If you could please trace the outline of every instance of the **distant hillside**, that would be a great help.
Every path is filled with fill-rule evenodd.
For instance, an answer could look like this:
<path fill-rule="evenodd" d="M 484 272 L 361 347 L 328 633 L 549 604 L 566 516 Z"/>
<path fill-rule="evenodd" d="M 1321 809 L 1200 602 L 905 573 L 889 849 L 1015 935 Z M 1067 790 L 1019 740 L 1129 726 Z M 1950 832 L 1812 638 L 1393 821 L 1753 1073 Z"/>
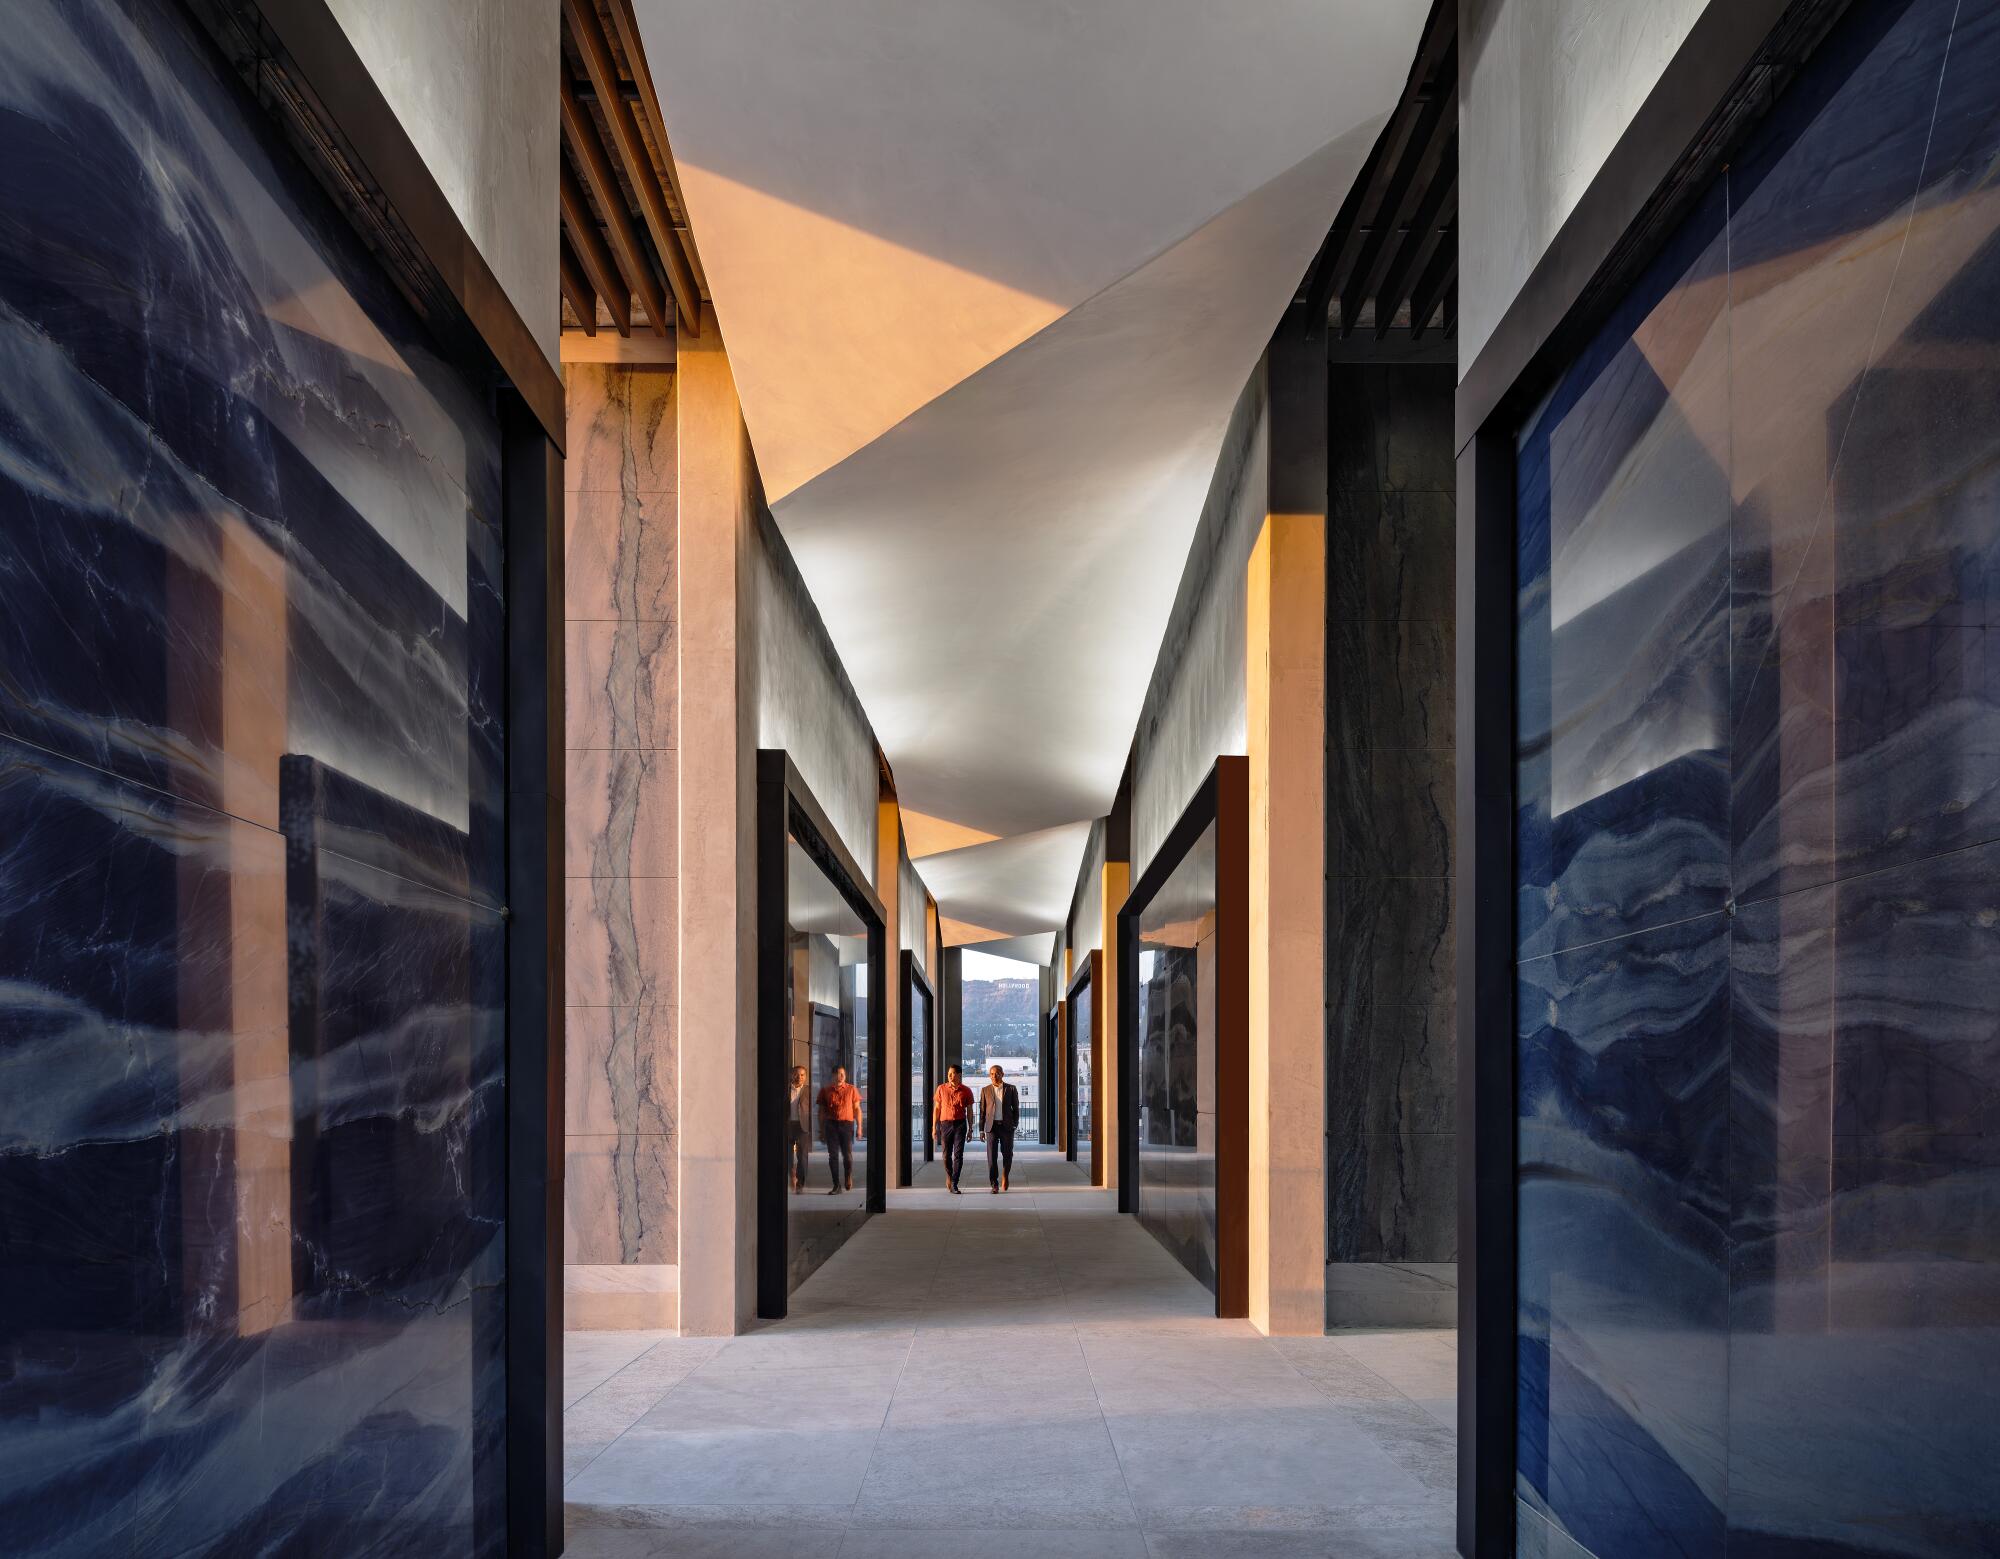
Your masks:
<path fill-rule="evenodd" d="M 962 985 L 962 1022 L 963 1052 L 969 1059 L 985 1055 L 1033 1055 L 1037 1054 L 1039 980 L 1027 978 L 967 981 Z"/>

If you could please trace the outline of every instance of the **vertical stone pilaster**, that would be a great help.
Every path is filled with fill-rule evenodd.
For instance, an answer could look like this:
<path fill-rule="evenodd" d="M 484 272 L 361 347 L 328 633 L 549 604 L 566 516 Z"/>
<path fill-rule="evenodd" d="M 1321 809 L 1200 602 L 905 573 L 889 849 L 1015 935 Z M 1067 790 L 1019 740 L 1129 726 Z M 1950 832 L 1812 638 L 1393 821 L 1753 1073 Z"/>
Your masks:
<path fill-rule="evenodd" d="M 676 427 L 674 370 L 662 365 L 570 364 L 565 373 L 569 455 L 565 461 L 565 1020 L 565 1324 L 572 1329 L 670 1327 L 677 1324 L 676 1032 L 675 1028 L 678 727 L 676 677 Z"/>
<path fill-rule="evenodd" d="M 755 741 L 747 570 L 758 481 L 729 363 L 712 312 L 705 306 L 701 335 L 679 342 L 679 682 L 683 758 L 678 813 L 680 837 L 678 1029 L 685 1036 L 679 1069 L 680 1321 L 688 1335 L 732 1335 L 754 1316 L 756 1243 L 755 1109 Z"/>

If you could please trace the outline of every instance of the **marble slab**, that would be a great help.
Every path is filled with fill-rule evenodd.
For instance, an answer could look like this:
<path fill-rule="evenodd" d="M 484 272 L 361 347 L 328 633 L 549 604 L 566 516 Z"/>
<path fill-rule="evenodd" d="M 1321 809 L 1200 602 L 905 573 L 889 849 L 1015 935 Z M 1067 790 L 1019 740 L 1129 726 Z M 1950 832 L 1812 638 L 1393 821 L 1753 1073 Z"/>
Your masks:
<path fill-rule="evenodd" d="M 41 1555 L 212 1553 L 495 1554 L 503 1548 L 504 1312 L 504 617 L 498 433 L 488 395 L 449 368 L 394 286 L 180 6 L 160 0 L 20 0 L 0 35 L 0 210 L 0 847 L 0 1336 L 0 1550 Z"/>
<path fill-rule="evenodd" d="M 1990 174 L 2000 150 L 2000 10 L 1915 0 L 1853 6 L 1573 367 L 1521 439 L 1519 924 L 1520 1538 L 1523 1553 L 1957 1555 L 2000 1545 L 1999 1420 L 1984 1382 L 1998 1365 L 2000 1034 L 1995 1025 L 2000 909 L 2000 665 L 1989 642 L 1999 553 L 2000 213 Z M 1571 581 L 1629 575 L 1618 632 L 1595 639 L 1604 666 L 1578 681 L 1563 643 L 1589 615 L 1563 605 L 1565 553 Z M 1725 612 L 1713 608 L 1716 471 L 1726 485 Z M 1627 773 L 1589 758 L 1610 752 L 1645 758 Z"/>

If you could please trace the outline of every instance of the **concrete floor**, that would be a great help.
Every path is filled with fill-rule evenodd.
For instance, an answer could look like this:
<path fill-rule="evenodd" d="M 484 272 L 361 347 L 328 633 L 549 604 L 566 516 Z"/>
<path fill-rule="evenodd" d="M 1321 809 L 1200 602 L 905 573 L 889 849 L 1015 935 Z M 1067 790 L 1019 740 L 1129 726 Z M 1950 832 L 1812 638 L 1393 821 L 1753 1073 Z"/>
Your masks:
<path fill-rule="evenodd" d="M 1210 1296 L 1148 1235 L 1048 1150 L 1020 1156 L 1011 1192 L 993 1197 L 968 1161 L 964 1197 L 946 1195 L 933 1165 L 794 1294 L 790 1318 L 736 1339 L 681 1339 L 656 1333 L 569 1333 L 566 1363 L 566 1501 L 573 1559 L 698 1556 L 702 1559 L 897 1559 L 975 1553 L 1013 1559 L 1304 1559 L 1308 1556 L 1448 1556 L 1453 1547 L 1455 1336 L 1447 1332 L 1357 1332 L 1322 1338 L 1265 1340 L 1244 1322 L 1214 1320 Z"/>

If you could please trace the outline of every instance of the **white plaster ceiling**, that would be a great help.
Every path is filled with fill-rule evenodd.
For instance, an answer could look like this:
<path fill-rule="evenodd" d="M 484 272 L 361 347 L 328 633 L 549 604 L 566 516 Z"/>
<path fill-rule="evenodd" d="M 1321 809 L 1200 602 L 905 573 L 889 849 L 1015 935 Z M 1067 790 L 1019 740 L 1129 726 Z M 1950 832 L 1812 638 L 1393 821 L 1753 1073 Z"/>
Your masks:
<path fill-rule="evenodd" d="M 913 863 L 938 904 L 946 945 L 968 945 L 1052 930 L 1065 918 L 1091 825 L 1082 821 L 927 855 Z"/>
<path fill-rule="evenodd" d="M 674 153 L 767 494 L 896 776 L 899 794 L 939 843 L 991 840 L 917 860 L 946 917 L 1008 935 L 1050 930 L 1066 911 L 1084 844 L 1080 829 L 1005 851 L 999 845 L 1105 814 L 1114 794 L 1230 409 L 1403 85 L 1429 0 L 854 0 L 635 0 Z"/>

